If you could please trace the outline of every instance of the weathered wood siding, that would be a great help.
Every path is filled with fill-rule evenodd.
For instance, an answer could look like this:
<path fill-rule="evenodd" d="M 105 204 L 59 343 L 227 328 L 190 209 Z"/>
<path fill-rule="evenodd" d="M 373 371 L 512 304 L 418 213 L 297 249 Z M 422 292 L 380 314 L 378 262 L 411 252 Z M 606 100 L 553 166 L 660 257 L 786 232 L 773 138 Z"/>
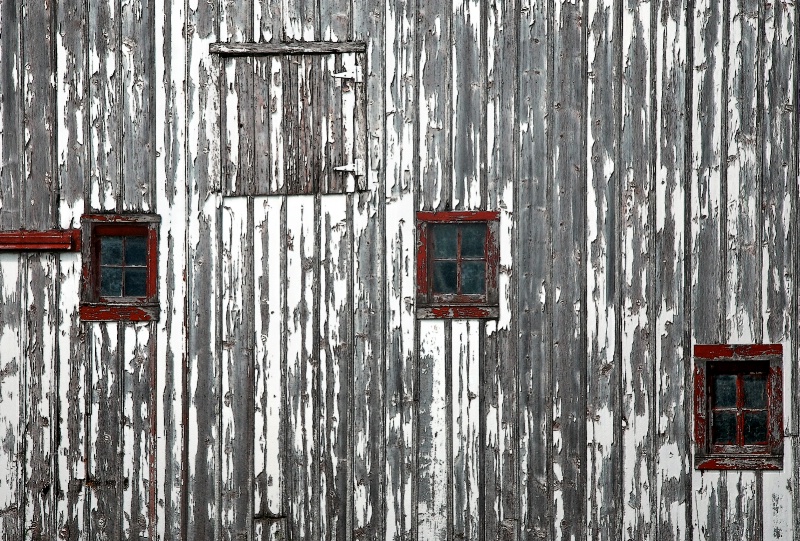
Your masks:
<path fill-rule="evenodd" d="M 0 222 L 2 230 L 76 228 L 87 211 L 160 213 L 158 322 L 81 322 L 78 310 L 82 261 L 78 253 L 0 253 L 0 539 L 505 540 L 541 539 L 642 540 L 800 540 L 800 411 L 798 251 L 798 7 L 793 1 L 653 0 L 240 0 L 5 0 L 0 3 Z M 783 343 L 785 467 L 777 472 L 693 470 L 691 353 L 694 343 Z M 415 211 L 476 209 L 500 211 L 500 317 L 495 320 L 417 320 L 415 306 Z M 299 53 L 219 55 L 210 48 L 215 44 L 292 44 Z M 307 42 L 357 43 L 356 52 L 302 54 Z M 333 171 L 363 159 L 364 173 Z M 360 80 L 332 77 L 357 70 Z"/>

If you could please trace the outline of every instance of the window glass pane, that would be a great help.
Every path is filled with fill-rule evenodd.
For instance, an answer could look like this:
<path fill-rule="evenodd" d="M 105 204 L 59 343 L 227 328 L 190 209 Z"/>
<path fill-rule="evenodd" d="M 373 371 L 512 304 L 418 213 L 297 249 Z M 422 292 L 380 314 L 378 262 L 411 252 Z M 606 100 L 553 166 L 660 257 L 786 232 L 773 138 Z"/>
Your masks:
<path fill-rule="evenodd" d="M 766 408 L 767 403 L 766 398 L 766 387 L 767 383 L 766 374 L 743 374 L 744 386 L 744 408 Z"/>
<path fill-rule="evenodd" d="M 486 224 L 467 224 L 462 227 L 462 238 L 461 253 L 462 257 L 485 257 Z"/>
<path fill-rule="evenodd" d="M 125 246 L 125 261 L 126 265 L 146 266 L 147 262 L 147 237 L 129 236 L 131 237 L 126 237 Z"/>
<path fill-rule="evenodd" d="M 101 267 L 100 272 L 100 295 L 106 297 L 122 296 L 122 269 L 116 268 Z"/>
<path fill-rule="evenodd" d="M 433 265 L 433 289 L 434 293 L 456 293 L 457 283 L 457 264 L 453 261 L 435 261 Z"/>
<path fill-rule="evenodd" d="M 736 444 L 736 414 L 732 412 L 714 412 L 712 430 L 712 442 L 715 444 Z"/>
<path fill-rule="evenodd" d="M 736 407 L 736 374 L 718 374 L 713 376 L 713 405 L 717 407 Z"/>
<path fill-rule="evenodd" d="M 767 439 L 767 414 L 765 410 L 760 412 L 745 413 L 744 424 L 744 444 L 751 444 L 766 443 Z"/>
<path fill-rule="evenodd" d="M 455 259 L 457 256 L 457 226 L 450 224 L 440 224 L 433 226 L 433 233 L 434 255 L 437 258 L 450 258 Z"/>
<path fill-rule="evenodd" d="M 485 261 L 465 261 L 462 265 L 462 294 L 484 294 L 485 290 Z"/>
<path fill-rule="evenodd" d="M 100 263 L 108 265 L 117 265 L 122 264 L 122 252 L 123 238 L 110 236 L 109 237 L 100 237 Z"/>
<path fill-rule="evenodd" d="M 146 296 L 147 292 L 146 288 L 147 278 L 147 273 L 146 269 L 140 268 L 125 268 L 125 296 L 140 297 Z"/>

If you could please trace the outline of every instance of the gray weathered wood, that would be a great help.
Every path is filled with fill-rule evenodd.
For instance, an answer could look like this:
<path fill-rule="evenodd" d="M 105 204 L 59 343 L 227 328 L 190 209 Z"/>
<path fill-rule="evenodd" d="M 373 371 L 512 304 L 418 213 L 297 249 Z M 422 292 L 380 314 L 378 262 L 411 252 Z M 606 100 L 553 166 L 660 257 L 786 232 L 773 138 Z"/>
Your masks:
<path fill-rule="evenodd" d="M 21 71 L 22 50 L 20 34 L 19 7 L 17 3 L 7 1 L 0 4 L 0 14 L 3 30 L 0 36 L 0 45 L 2 49 L 0 57 L 0 78 L 2 82 L 3 98 L 0 107 L 2 122 L 2 160 L 0 164 L 0 180 L 2 187 L 0 194 L 2 205 L 0 212 L 0 223 L 4 229 L 20 229 L 22 221 L 22 206 L 24 186 L 21 182 L 22 176 L 22 155 L 21 148 L 24 143 L 22 99 L 20 75 Z"/>
<path fill-rule="evenodd" d="M 419 61 L 417 85 L 418 91 L 417 113 L 418 117 L 419 156 L 420 162 L 418 178 L 419 202 L 418 209 L 423 210 L 443 210 L 452 208 L 452 136 L 449 132 L 452 128 L 452 77 L 451 18 L 450 3 L 439 0 L 432 0 L 418 6 L 416 34 Z"/>
<path fill-rule="evenodd" d="M 190 538 L 219 537 L 219 496 L 217 471 L 221 467 L 219 423 L 219 407 L 221 400 L 217 363 L 218 286 L 214 277 L 218 272 L 216 237 L 217 227 L 215 188 L 219 181 L 221 153 L 219 138 L 220 94 L 216 84 L 221 62 L 208 54 L 208 45 L 218 40 L 218 16 L 215 3 L 200 2 L 186 13 L 186 21 L 194 30 L 187 44 L 187 64 L 193 67 L 187 98 L 187 134 L 187 141 L 188 213 L 187 293 L 189 300 L 187 310 L 187 403 L 184 411 L 188 418 L 203 419 L 190 432 L 185 453 L 188 460 L 185 476 L 186 536 Z"/>
<path fill-rule="evenodd" d="M 57 12 L 53 0 L 45 0 L 36 4 L 22 4 L 22 64 L 25 70 L 20 73 L 20 88 L 23 96 L 24 112 L 23 117 L 24 129 L 23 184 L 24 188 L 22 225 L 29 229 L 46 229 L 56 225 L 57 194 L 55 172 L 55 149 L 54 140 L 56 124 L 55 117 L 56 95 L 53 83 L 56 73 L 54 18 Z"/>
<path fill-rule="evenodd" d="M 623 517 L 623 531 L 636 540 L 652 537 L 654 510 L 656 504 L 655 455 L 655 345 L 653 293 L 655 270 L 653 230 L 651 224 L 655 215 L 653 158 L 655 145 L 652 113 L 655 109 L 652 99 L 654 61 L 651 20 L 655 13 L 648 2 L 629 2 L 626 6 L 630 28 L 623 32 L 621 86 L 620 185 L 621 208 L 619 253 L 621 332 L 622 349 L 620 359 L 621 381 L 621 420 L 623 428 L 621 443 L 623 449 L 622 492 L 631 504 Z"/>
<path fill-rule="evenodd" d="M 553 309 L 551 300 L 552 266 L 551 258 L 552 238 L 549 210 L 552 178 L 548 161 L 536 157 L 551 155 L 548 139 L 552 126 L 552 115 L 547 114 L 552 95 L 548 84 L 549 49 L 548 42 L 548 3 L 538 0 L 521 2 L 522 16 L 519 23 L 519 41 L 528 45 L 518 47 L 518 91 L 517 113 L 519 159 L 516 174 L 516 241 L 514 269 L 516 279 L 518 340 L 518 369 L 515 393 L 518 397 L 519 509 L 519 531 L 514 533 L 514 538 L 523 539 L 528 531 L 539 537 L 552 537 L 551 515 L 552 511 L 551 443 L 553 422 L 552 405 L 552 368 L 551 356 L 552 328 L 550 321 Z"/>
<path fill-rule="evenodd" d="M 587 462 L 589 501 L 587 534 L 593 541 L 612 541 L 621 537 L 623 512 L 621 484 L 623 449 L 620 413 L 621 395 L 621 352 L 619 346 L 622 314 L 619 309 L 620 280 L 618 235 L 620 219 L 619 189 L 621 172 L 617 166 L 621 113 L 618 100 L 621 95 L 618 58 L 622 46 L 617 18 L 620 2 L 606 0 L 589 7 L 588 49 L 593 52 L 589 57 L 589 76 L 587 88 L 588 117 L 590 121 L 587 128 L 587 206 L 591 210 L 587 222 L 587 254 L 590 270 L 587 274 L 587 416 L 588 457 Z"/>
<path fill-rule="evenodd" d="M 547 297 L 551 307 L 552 342 L 548 344 L 553 368 L 552 381 L 552 438 L 548 442 L 552 447 L 551 478 L 551 498 L 559 503 L 548 518 L 554 526 L 554 539 L 577 539 L 585 532 L 586 516 L 582 509 L 585 501 L 586 399 L 586 343 L 585 240 L 586 198 L 585 138 L 582 119 L 585 114 L 586 46 L 582 29 L 584 2 L 555 1 L 550 21 L 551 43 L 550 79 L 551 91 L 547 112 L 552 118 L 549 131 L 552 181 L 548 204 L 551 212 L 552 240 L 552 274 Z"/>
<path fill-rule="evenodd" d="M 383 456 L 386 464 L 384 504 L 385 510 L 384 538 L 390 541 L 412 539 L 414 511 L 412 503 L 416 474 L 416 401 L 416 319 L 413 304 L 406 301 L 416 296 L 414 270 L 410 263 L 415 256 L 415 188 L 414 173 L 417 167 L 416 116 L 414 109 L 418 71 L 415 34 L 416 18 L 413 1 L 402 0 L 387 3 L 385 15 L 386 35 L 394 38 L 387 44 L 385 63 L 377 64 L 371 54 L 366 55 L 371 68 L 366 71 L 377 84 L 366 87 L 371 97 L 386 102 L 386 126 L 370 124 L 369 173 L 371 180 L 386 171 L 385 189 L 380 192 L 385 198 L 385 250 L 383 256 L 386 285 L 385 344 L 385 357 L 394 361 L 384 366 L 385 390 L 385 452 Z M 369 109 L 380 111 L 379 106 L 368 99 Z M 374 88 L 381 82 L 385 83 L 385 90 Z"/>
<path fill-rule="evenodd" d="M 691 463 L 691 442 L 688 436 L 692 429 L 691 363 L 685 361 L 692 355 L 685 331 L 690 317 L 684 310 L 683 284 L 687 282 L 685 244 L 688 234 L 684 211 L 687 188 L 684 175 L 690 158 L 685 149 L 691 122 L 686 112 L 688 107 L 687 98 L 691 91 L 686 76 L 688 58 L 687 9 L 684 2 L 663 2 L 660 7 L 656 28 L 656 51 L 664 51 L 656 57 L 656 97 L 657 119 L 653 127 L 656 146 L 655 181 L 655 281 L 656 335 L 655 354 L 657 358 L 656 403 L 657 413 L 655 430 L 658 435 L 656 537 L 665 541 L 675 541 L 690 537 L 692 532 Z"/>
<path fill-rule="evenodd" d="M 88 15 L 89 21 L 88 41 L 89 57 L 89 125 L 90 165 L 89 209 L 99 211 L 121 210 L 120 205 L 124 188 L 121 182 L 123 178 L 121 163 L 122 159 L 123 145 L 121 132 L 125 117 L 121 95 L 121 75 L 120 28 L 118 0 L 102 0 L 91 4 Z"/>
<path fill-rule="evenodd" d="M 212 43 L 209 47 L 209 53 L 214 54 L 233 56 L 285 55 L 301 55 L 351 53 L 365 52 L 366 44 L 360 41 L 348 42 L 324 42 L 304 41 L 302 42 L 274 43 Z"/>
<path fill-rule="evenodd" d="M 118 59 L 120 86 L 121 125 L 120 142 L 122 158 L 121 184 L 122 210 L 144 212 L 151 211 L 155 206 L 156 184 L 158 180 L 154 178 L 155 162 L 155 102 L 156 82 L 155 78 L 154 21 L 154 0 L 132 0 L 120 3 L 121 32 L 115 50 Z"/>
<path fill-rule="evenodd" d="M 484 125 L 486 190 L 486 207 L 501 210 L 500 231 L 501 247 L 499 277 L 500 319 L 496 322 L 487 322 L 483 356 L 481 403 L 484 443 L 482 469 L 482 526 L 484 538 L 488 540 L 510 540 L 519 538 L 519 471 L 517 407 L 518 401 L 517 383 L 519 375 L 517 343 L 518 339 L 519 307 L 517 296 L 522 268 L 515 269 L 514 258 L 518 244 L 515 224 L 519 201 L 516 196 L 517 160 L 520 128 L 517 116 L 518 98 L 518 34 L 520 21 L 516 14 L 516 4 L 507 2 L 487 6 L 486 35 L 486 121 Z"/>

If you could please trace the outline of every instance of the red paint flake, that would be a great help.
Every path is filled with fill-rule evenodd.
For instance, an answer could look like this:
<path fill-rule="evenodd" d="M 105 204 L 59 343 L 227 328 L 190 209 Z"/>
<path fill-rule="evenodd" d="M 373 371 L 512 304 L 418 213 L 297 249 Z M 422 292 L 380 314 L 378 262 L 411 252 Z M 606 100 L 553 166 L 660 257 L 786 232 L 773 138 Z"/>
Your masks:
<path fill-rule="evenodd" d="M 145 321 L 150 321 L 153 319 L 151 313 L 142 307 L 126 305 L 82 305 L 80 308 L 80 316 L 83 321 L 132 321 L 136 322 Z"/>
<path fill-rule="evenodd" d="M 421 211 L 416 213 L 418 222 L 460 223 L 461 222 L 486 222 L 499 220 L 500 211 L 451 211 L 441 212 Z"/>
<path fill-rule="evenodd" d="M 483 307 L 469 306 L 431 306 L 430 310 L 433 316 L 439 318 L 452 318 L 456 319 L 463 318 L 463 319 L 470 318 L 478 319 L 483 318 L 490 317 L 491 313 L 489 309 Z"/>
<path fill-rule="evenodd" d="M 694 345 L 694 355 L 696 358 L 709 359 L 713 359 L 739 357 L 748 357 L 772 355 L 782 355 L 782 344 L 742 344 L 738 345 L 724 344 L 702 345 Z"/>
<path fill-rule="evenodd" d="M 52 230 L 40 231 L 20 230 L 0 232 L 0 250 L 5 251 L 80 251 L 80 229 L 69 229 L 67 230 Z"/>

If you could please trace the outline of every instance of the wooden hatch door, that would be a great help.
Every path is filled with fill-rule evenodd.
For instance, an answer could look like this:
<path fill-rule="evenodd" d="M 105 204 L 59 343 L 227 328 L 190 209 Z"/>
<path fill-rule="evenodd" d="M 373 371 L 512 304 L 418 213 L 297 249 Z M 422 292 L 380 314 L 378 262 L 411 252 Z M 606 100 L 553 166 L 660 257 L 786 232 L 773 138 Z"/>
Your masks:
<path fill-rule="evenodd" d="M 224 58 L 222 78 L 223 82 L 222 107 L 223 190 L 226 195 L 321 194 L 346 193 L 366 189 L 365 161 L 366 151 L 364 53 L 345 52 L 324 54 L 290 54 Z"/>

